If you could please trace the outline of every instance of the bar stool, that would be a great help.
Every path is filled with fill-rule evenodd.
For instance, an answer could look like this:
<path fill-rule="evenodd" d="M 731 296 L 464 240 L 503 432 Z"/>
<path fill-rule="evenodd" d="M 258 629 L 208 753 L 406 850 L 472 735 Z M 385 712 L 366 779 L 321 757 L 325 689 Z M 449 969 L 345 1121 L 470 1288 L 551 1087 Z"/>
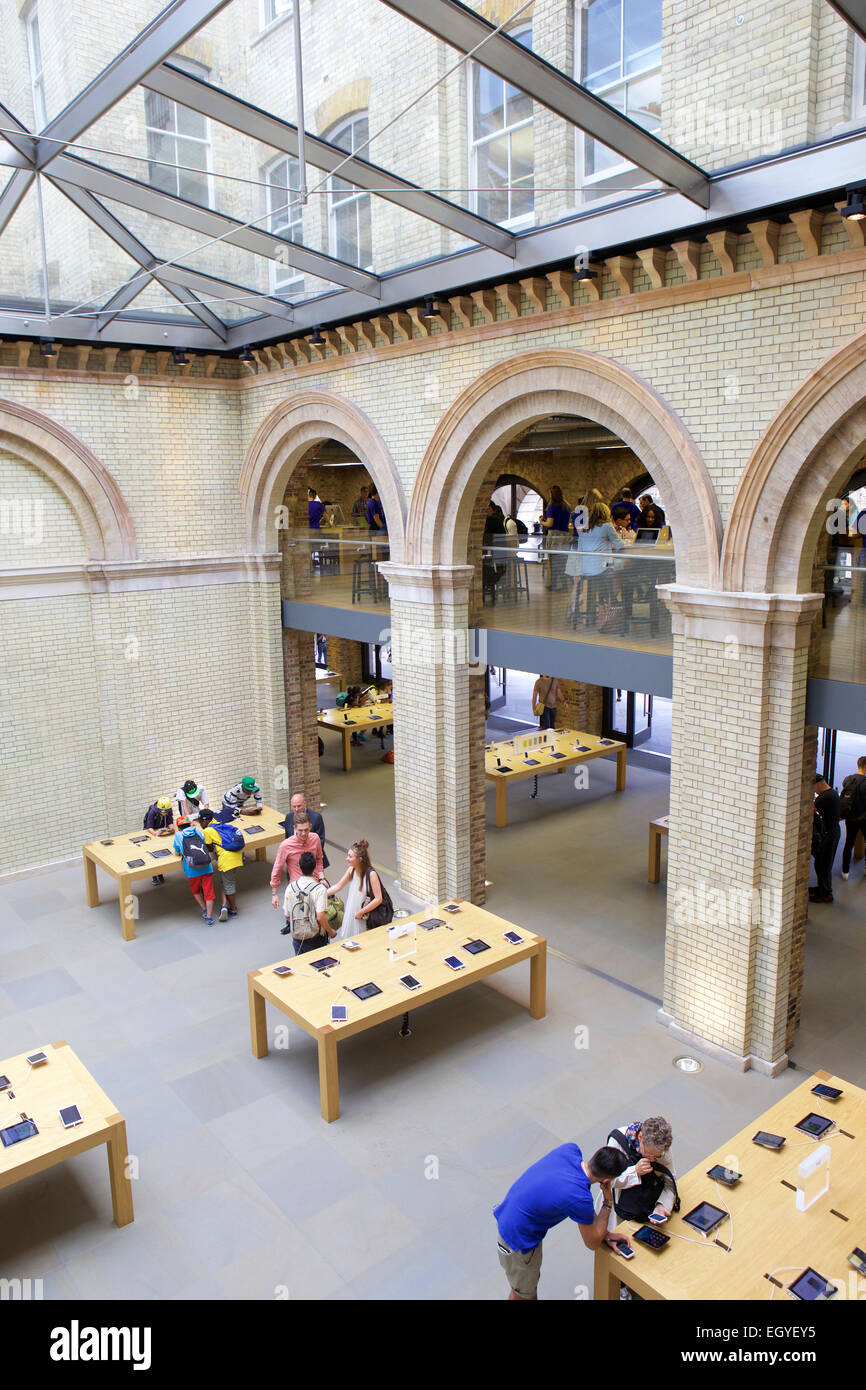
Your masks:
<path fill-rule="evenodd" d="M 368 557 L 364 556 L 354 560 L 352 575 L 352 603 L 360 602 L 366 596 L 376 601 L 380 600 L 379 577 L 373 561 Z"/>

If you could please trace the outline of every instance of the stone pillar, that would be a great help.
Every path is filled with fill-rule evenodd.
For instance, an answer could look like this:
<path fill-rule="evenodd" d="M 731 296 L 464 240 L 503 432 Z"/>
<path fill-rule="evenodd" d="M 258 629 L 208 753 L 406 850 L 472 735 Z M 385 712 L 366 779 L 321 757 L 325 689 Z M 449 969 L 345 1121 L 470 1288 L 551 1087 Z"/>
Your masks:
<path fill-rule="evenodd" d="M 670 825 L 664 1003 L 659 1017 L 675 1036 L 745 1070 L 750 1067 L 774 1075 L 787 1066 L 786 1052 L 797 1016 L 809 864 L 804 832 L 804 802 L 814 770 L 812 746 L 804 736 L 809 633 L 822 596 L 724 593 L 672 585 L 660 590 L 672 614 L 674 651 Z"/>
<path fill-rule="evenodd" d="M 572 728 L 583 732 L 600 735 L 602 731 L 604 696 L 604 687 L 558 677 L 560 696 L 557 715 L 559 725 Z"/>
<path fill-rule="evenodd" d="M 470 812 L 471 786 L 480 784 L 483 790 L 483 721 L 480 739 L 472 736 L 470 708 L 483 717 L 483 664 L 470 675 L 468 609 L 472 567 L 413 565 L 385 562 L 378 567 L 389 582 L 394 703 L 395 802 L 398 868 L 401 885 L 412 895 L 431 903 L 453 896 L 470 899 L 480 874 L 483 892 L 483 832 L 480 846 L 473 838 L 473 818 Z M 473 684 L 480 686 L 480 696 L 469 692 Z"/>
<path fill-rule="evenodd" d="M 303 791 L 310 806 L 317 807 L 320 801 L 320 791 L 314 639 L 313 633 L 282 628 L 283 669 L 285 690 L 285 724 L 289 793 Z M 296 563 L 296 548 L 285 532 L 280 531 L 281 573 L 281 595 L 288 598 L 293 592 Z"/>

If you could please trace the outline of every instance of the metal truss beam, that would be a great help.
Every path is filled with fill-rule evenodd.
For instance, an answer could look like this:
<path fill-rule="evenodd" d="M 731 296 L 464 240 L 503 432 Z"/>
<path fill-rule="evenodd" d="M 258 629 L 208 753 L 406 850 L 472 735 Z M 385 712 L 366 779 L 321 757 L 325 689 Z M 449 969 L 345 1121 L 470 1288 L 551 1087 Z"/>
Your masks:
<path fill-rule="evenodd" d="M 383 0 L 390 7 L 460 52 L 467 53 L 487 38 L 478 60 L 482 65 L 559 116 L 698 205 L 706 208 L 709 196 L 709 178 L 705 172 L 579 84 L 504 33 L 498 33 L 492 24 L 456 0 Z"/>
<path fill-rule="evenodd" d="M 516 243 L 514 236 L 497 225 L 356 156 L 349 158 L 339 147 L 305 132 L 305 162 L 330 174 L 340 165 L 340 177 L 361 189 L 368 190 L 467 239 L 513 257 Z M 294 157 L 298 158 L 298 134 L 297 127 L 165 62 L 141 82 L 143 86 L 196 111 L 221 124 Z"/>

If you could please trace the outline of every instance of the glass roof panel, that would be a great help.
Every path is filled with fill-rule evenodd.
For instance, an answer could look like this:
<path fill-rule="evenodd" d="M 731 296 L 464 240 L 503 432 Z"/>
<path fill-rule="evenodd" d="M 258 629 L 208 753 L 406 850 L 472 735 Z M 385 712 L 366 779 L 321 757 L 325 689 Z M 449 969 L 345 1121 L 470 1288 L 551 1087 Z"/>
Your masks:
<path fill-rule="evenodd" d="M 163 0 L 129 0 L 108 6 L 100 0 L 74 0 L 74 4 L 56 0 L 34 0 L 27 6 L 5 0 L 0 13 L 3 40 L 0 44 L 0 98 L 29 129 L 40 129 L 57 115 L 165 8 Z"/>

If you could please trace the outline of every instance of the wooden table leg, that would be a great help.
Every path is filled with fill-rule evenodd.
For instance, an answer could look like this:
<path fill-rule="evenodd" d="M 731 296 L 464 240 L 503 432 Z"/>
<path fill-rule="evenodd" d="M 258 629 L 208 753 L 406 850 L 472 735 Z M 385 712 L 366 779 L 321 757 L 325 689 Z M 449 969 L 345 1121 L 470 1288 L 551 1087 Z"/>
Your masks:
<path fill-rule="evenodd" d="M 324 1119 L 329 1123 L 335 1121 L 339 1116 L 339 1090 L 337 1056 L 337 1034 L 326 1026 L 326 1030 L 318 1034 L 318 1050 L 321 1112 Z"/>
<path fill-rule="evenodd" d="M 495 785 L 496 796 L 495 815 L 495 822 L 497 827 L 501 828 L 506 825 L 506 802 L 507 786 L 504 780 L 499 780 Z"/>
<path fill-rule="evenodd" d="M 351 730 L 342 731 L 342 762 L 343 770 L 347 772 L 351 770 Z"/>
<path fill-rule="evenodd" d="M 99 905 L 97 871 L 95 862 L 85 853 L 83 858 L 85 878 L 86 898 L 88 906 L 92 908 Z"/>
<path fill-rule="evenodd" d="M 624 747 L 617 751 L 617 769 L 616 792 L 624 791 L 626 784 L 626 755 L 627 749 Z"/>
<path fill-rule="evenodd" d="M 531 958 L 530 967 L 530 1013 L 533 1018 L 544 1018 L 546 1013 L 546 942 L 536 952 Z"/>
<path fill-rule="evenodd" d="M 250 1017 L 251 1044 L 253 1056 L 259 1059 L 268 1055 L 268 1043 L 266 1021 L 266 1002 L 264 996 L 259 993 L 255 987 L 255 975 L 260 972 L 255 972 L 248 976 L 248 986 Z"/>
<path fill-rule="evenodd" d="M 136 904 L 131 889 L 131 879 L 127 876 L 118 878 L 118 886 L 121 928 L 124 941 L 130 941 L 135 939 L 135 912 Z"/>
<path fill-rule="evenodd" d="M 620 1280 L 613 1270 L 613 1263 L 614 1257 L 608 1246 L 603 1245 L 595 1252 L 594 1271 L 594 1284 L 593 1297 L 595 1301 L 610 1301 L 618 1298 L 618 1287 Z"/>
<path fill-rule="evenodd" d="M 661 857 L 661 835 L 658 827 L 651 824 L 649 830 L 648 879 L 652 883 L 658 883 L 660 879 Z"/>
<path fill-rule="evenodd" d="M 110 1184 L 114 1219 L 117 1226 L 121 1227 L 132 1222 L 134 1218 L 131 1184 L 127 1166 L 128 1154 L 125 1122 L 121 1116 L 108 1117 L 112 1124 L 107 1143 L 107 1150 Z"/>
<path fill-rule="evenodd" d="M 255 858 L 256 861 L 267 861 L 267 851 L 265 846 L 261 846 L 256 849 Z"/>

